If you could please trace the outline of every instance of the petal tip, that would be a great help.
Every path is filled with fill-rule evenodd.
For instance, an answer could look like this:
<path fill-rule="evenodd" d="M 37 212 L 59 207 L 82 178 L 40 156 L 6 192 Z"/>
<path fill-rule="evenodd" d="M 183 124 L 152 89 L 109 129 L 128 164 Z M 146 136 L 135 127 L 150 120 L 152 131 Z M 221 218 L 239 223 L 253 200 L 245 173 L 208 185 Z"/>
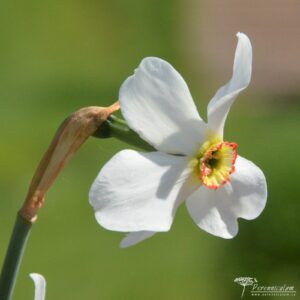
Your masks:
<path fill-rule="evenodd" d="M 236 36 L 239 38 L 245 38 L 249 39 L 247 35 L 245 33 L 241 32 L 237 32 Z"/>
<path fill-rule="evenodd" d="M 35 283 L 37 280 L 42 280 L 40 281 L 46 282 L 46 281 L 43 275 L 42 275 L 38 273 L 30 273 L 29 276 Z"/>
<path fill-rule="evenodd" d="M 120 244 L 120 248 L 127 248 L 131 246 L 135 245 L 153 236 L 156 232 L 152 231 L 141 231 L 137 232 L 131 232 L 126 235 L 121 241 Z"/>
<path fill-rule="evenodd" d="M 248 44 L 248 46 L 251 50 L 252 48 L 251 43 L 249 37 L 244 33 L 240 32 L 239 31 L 236 35 L 238 39 L 238 41 L 242 41 L 247 44 Z"/>
<path fill-rule="evenodd" d="M 130 248 L 129 247 L 134 245 L 134 243 L 127 242 L 129 241 L 126 239 L 126 236 L 124 239 L 123 238 L 119 244 L 119 247 L 122 249 Z"/>

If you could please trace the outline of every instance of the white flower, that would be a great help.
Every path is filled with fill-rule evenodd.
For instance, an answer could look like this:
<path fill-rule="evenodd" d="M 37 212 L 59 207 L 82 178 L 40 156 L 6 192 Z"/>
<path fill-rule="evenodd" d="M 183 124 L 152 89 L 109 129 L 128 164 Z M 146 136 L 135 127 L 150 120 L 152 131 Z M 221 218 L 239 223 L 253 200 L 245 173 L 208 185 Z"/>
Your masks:
<path fill-rule="evenodd" d="M 185 200 L 189 213 L 197 225 L 204 230 L 214 235 L 225 238 L 233 238 L 238 232 L 237 218 L 254 219 L 261 213 L 266 204 L 267 190 L 265 177 L 261 170 L 251 162 L 236 154 L 236 143 L 223 142 L 223 128 L 229 110 L 237 95 L 248 86 L 251 77 L 252 51 L 251 43 L 245 34 L 238 33 L 238 43 L 235 55 L 232 78 L 226 85 L 220 88 L 209 103 L 207 111 L 208 117 L 207 124 L 200 118 L 186 83 L 177 71 L 168 63 L 162 59 L 151 57 L 143 59 L 140 65 L 130 77 L 121 86 L 119 98 L 122 113 L 130 128 L 137 132 L 141 137 L 155 148 L 156 152 L 144 153 L 131 150 L 124 150 L 116 154 L 102 169 L 93 183 L 89 194 L 90 204 L 93 206 L 98 223 L 107 229 L 129 233 L 121 243 L 121 247 L 127 247 L 137 243 L 159 232 L 169 231 L 178 206 Z"/>
<path fill-rule="evenodd" d="M 46 281 L 44 277 L 40 274 L 36 273 L 32 273 L 29 275 L 34 282 L 35 288 L 35 295 L 34 300 L 44 300 L 45 298 L 46 285 Z"/>

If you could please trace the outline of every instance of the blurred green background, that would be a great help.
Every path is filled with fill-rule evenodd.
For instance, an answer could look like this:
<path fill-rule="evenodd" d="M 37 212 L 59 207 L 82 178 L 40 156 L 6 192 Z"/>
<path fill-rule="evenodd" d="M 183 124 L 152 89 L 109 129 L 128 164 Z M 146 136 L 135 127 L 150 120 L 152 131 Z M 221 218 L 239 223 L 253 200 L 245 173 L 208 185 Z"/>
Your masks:
<path fill-rule="evenodd" d="M 274 83 L 274 89 L 249 87 L 238 99 L 232 109 L 226 125 L 226 139 L 239 143 L 239 153 L 256 163 L 266 174 L 269 193 L 267 207 L 258 219 L 250 222 L 241 219 L 238 237 L 232 240 L 224 240 L 210 235 L 197 228 L 183 206 L 179 210 L 170 233 L 162 233 L 134 247 L 122 250 L 117 247 L 123 234 L 107 231 L 97 225 L 87 198 L 89 188 L 101 166 L 114 154 L 128 146 L 116 140 L 99 140 L 90 138 L 62 172 L 47 195 L 46 202 L 32 231 L 18 278 L 14 299 L 33 299 L 33 285 L 27 274 L 34 272 L 42 273 L 47 279 L 47 299 L 69 300 L 84 299 L 181 299 L 240 299 L 242 287 L 233 282 L 236 277 L 243 276 L 256 277 L 261 285 L 293 285 L 300 297 L 300 263 L 299 214 L 300 208 L 299 161 L 300 147 L 299 136 L 300 90 L 277 89 Z M 230 78 L 237 31 L 247 30 L 238 26 L 225 27 L 231 54 L 218 57 L 225 62 L 213 78 L 207 54 L 194 49 L 202 49 L 203 41 L 193 20 L 214 19 L 214 7 L 207 8 L 207 2 L 175 0 L 82 1 L 78 0 L 15 1 L 0 3 L 0 134 L 1 138 L 0 157 L 0 264 L 3 259 L 16 214 L 25 196 L 32 174 L 57 127 L 66 116 L 79 108 L 92 105 L 105 106 L 117 100 L 120 85 L 145 56 L 159 56 L 172 63 L 187 81 L 200 112 L 204 116 L 207 103 L 217 89 Z M 255 33 L 249 34 L 254 40 L 254 55 L 261 52 L 263 46 L 255 48 Z M 294 80 L 300 84 L 300 68 L 296 70 Z M 251 299 L 246 290 L 244 299 Z M 217 41 L 221 34 L 211 36 Z M 195 11 L 193 4 L 200 3 Z"/>

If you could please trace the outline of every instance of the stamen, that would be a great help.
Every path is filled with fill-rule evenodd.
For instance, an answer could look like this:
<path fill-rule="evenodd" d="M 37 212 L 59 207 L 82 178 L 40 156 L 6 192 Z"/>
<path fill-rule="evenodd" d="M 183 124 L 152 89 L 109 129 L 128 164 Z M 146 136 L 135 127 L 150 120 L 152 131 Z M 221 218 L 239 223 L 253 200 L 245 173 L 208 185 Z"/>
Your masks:
<path fill-rule="evenodd" d="M 203 155 L 199 160 L 199 167 L 200 171 L 199 178 L 202 183 L 207 187 L 211 189 L 216 189 L 226 184 L 229 180 L 229 175 L 233 173 L 235 169 L 234 165 L 236 160 L 237 154 L 236 150 L 237 144 L 228 142 L 222 142 L 217 144 L 213 145 L 207 149 Z"/>

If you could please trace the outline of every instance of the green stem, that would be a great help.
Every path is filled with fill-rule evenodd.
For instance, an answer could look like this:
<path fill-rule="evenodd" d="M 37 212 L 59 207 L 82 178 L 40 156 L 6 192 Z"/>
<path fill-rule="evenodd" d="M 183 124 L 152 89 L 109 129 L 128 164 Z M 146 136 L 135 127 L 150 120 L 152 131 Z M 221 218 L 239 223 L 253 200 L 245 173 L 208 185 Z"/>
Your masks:
<path fill-rule="evenodd" d="M 5 259 L 3 265 L 2 272 L 0 278 L 0 300 L 7 300 L 11 299 L 14 287 L 20 264 L 25 247 L 27 239 L 32 225 L 33 224 L 23 219 L 18 213 L 15 223 L 13 231 L 7 251 Z"/>
<path fill-rule="evenodd" d="M 129 128 L 126 122 L 123 120 L 112 115 L 106 120 L 108 121 L 104 122 L 94 134 L 93 136 L 95 137 L 102 138 L 107 138 L 114 137 L 132 146 L 148 151 L 155 151 L 155 149 L 150 145 L 142 139 L 139 136 L 139 135 Z"/>
<path fill-rule="evenodd" d="M 32 224 L 24 219 L 18 214 L 16 220 L 4 262 L 2 272 L 0 278 L 0 300 L 10 300 L 11 298 L 22 257 Z M 155 149 L 142 139 L 133 131 L 129 128 L 125 121 L 116 117 L 111 115 L 99 128 L 95 133 L 94 136 L 100 138 L 105 138 L 114 137 L 132 146 L 148 151 L 154 151 Z"/>

